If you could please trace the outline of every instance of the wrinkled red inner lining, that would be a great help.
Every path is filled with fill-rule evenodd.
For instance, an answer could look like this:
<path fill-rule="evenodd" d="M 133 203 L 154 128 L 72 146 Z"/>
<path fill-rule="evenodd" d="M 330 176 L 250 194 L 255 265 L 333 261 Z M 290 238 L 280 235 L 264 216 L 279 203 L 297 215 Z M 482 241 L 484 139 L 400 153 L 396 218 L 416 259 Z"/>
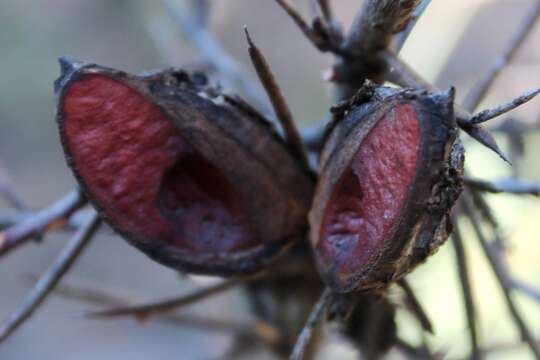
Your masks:
<path fill-rule="evenodd" d="M 239 196 L 224 176 L 189 145 L 161 110 L 134 90 L 103 75 L 88 74 L 79 79 L 70 86 L 64 99 L 65 130 L 75 166 L 90 191 L 109 217 L 123 230 L 142 238 L 166 242 L 182 248 L 210 252 L 239 250 L 254 245 L 255 239 L 247 221 Z"/>
<path fill-rule="evenodd" d="M 338 272 L 345 276 L 359 271 L 365 263 L 373 259 L 382 249 L 385 239 L 390 235 L 407 198 L 408 189 L 415 174 L 420 140 L 420 129 L 414 108 L 410 104 L 400 105 L 386 113 L 378 122 L 366 137 L 349 165 L 338 182 L 323 215 L 318 246 L 318 250 L 322 252 L 323 257 L 335 264 Z"/>

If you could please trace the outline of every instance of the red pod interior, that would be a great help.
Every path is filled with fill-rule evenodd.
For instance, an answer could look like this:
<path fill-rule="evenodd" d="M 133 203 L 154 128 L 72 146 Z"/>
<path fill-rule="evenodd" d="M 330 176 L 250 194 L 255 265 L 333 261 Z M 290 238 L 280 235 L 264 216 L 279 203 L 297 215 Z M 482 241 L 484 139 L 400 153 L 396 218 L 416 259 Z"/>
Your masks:
<path fill-rule="evenodd" d="M 256 239 L 239 196 L 234 187 L 219 170 L 190 145 L 161 109 L 132 88 L 107 76 L 99 74 L 84 74 L 75 80 L 65 91 L 63 99 L 64 134 L 73 165 L 92 198 L 121 231 L 139 239 L 159 241 L 187 250 L 212 253 L 245 249 L 256 244 Z"/>
<path fill-rule="evenodd" d="M 409 189 L 414 178 L 419 155 L 420 137 L 420 126 L 415 109 L 409 104 L 401 104 L 387 111 L 378 121 L 365 138 L 337 183 L 323 214 L 319 235 L 317 249 L 326 263 L 337 271 L 337 277 L 344 279 L 353 274 L 359 273 L 364 266 L 376 258 L 383 248 L 385 240 L 390 236 L 408 197 Z"/>

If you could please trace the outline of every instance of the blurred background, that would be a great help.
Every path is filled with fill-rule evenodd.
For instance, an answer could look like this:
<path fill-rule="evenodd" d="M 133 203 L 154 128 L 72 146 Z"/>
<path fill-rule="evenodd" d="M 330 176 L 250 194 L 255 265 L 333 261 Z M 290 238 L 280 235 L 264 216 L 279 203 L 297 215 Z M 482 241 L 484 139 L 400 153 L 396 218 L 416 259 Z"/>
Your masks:
<path fill-rule="evenodd" d="M 159 1 L 127 0 L 2 0 L 0 6 L 0 171 L 11 179 L 16 189 L 30 206 L 37 209 L 51 203 L 75 185 L 62 154 L 54 118 L 55 102 L 52 85 L 59 72 L 57 58 L 63 54 L 132 72 L 193 63 L 200 60 L 197 52 L 181 35 Z M 178 359 L 217 359 L 230 344 L 227 336 L 153 320 L 142 323 L 129 319 L 102 321 L 84 319 L 84 312 L 97 307 L 52 295 L 33 318 L 0 348 L 0 359 L 117 359 L 173 358 Z M 461 99 L 508 41 L 532 2 L 528 0 L 433 0 L 403 51 L 403 57 L 419 72 L 442 88 L 456 86 Z M 324 118 L 332 101 L 332 86 L 322 80 L 322 72 L 332 64 L 332 56 L 317 52 L 275 3 L 269 0 L 214 0 L 210 22 L 218 40 L 240 64 L 241 70 L 254 77 L 247 53 L 242 27 L 246 24 L 258 45 L 267 57 L 297 119 L 306 125 Z M 68 276 L 69 281 L 98 284 L 126 294 L 131 299 L 148 300 L 180 294 L 215 280 L 210 278 L 180 279 L 176 273 L 154 263 L 125 243 L 108 229 L 104 229 L 94 240 Z M 445 352 L 453 359 L 465 357 L 468 347 L 466 324 L 452 246 L 446 244 L 439 252 L 410 276 L 411 282 L 435 325 L 435 335 L 426 339 L 434 348 Z M 538 198 L 491 194 L 488 199 L 495 207 L 505 233 L 511 241 L 509 264 L 514 274 L 540 289 L 540 202 Z M 506 351 L 491 355 L 490 359 L 530 359 L 530 353 L 519 344 L 519 334 L 510 318 L 499 289 L 471 232 L 466 232 L 464 241 L 469 252 L 481 326 L 481 337 L 484 344 L 508 346 Z M 67 235 L 55 232 L 39 245 L 30 244 L 0 261 L 0 320 L 16 308 L 32 285 L 28 278 L 45 270 L 65 243 Z M 513 63 L 506 69 L 481 107 L 490 107 L 510 100 L 527 89 L 540 85 L 540 23 Z M 235 290 L 191 307 L 188 311 L 226 319 L 250 319 L 242 293 Z M 511 168 L 491 152 L 472 142 L 467 142 L 467 166 L 474 176 L 489 179 L 511 176 Z M 540 179 L 540 132 L 532 132 L 525 137 L 525 156 L 519 171 L 524 179 Z M 518 294 L 518 303 L 529 325 L 540 340 L 540 304 Z M 399 335 L 414 344 L 422 340 L 417 323 L 406 312 L 398 312 Z M 347 27 L 361 4 L 360 0 L 334 0 L 336 15 Z M 510 114 L 520 121 L 531 124 L 540 121 L 540 100 L 535 100 Z M 351 358 L 353 354 L 340 348 L 330 347 L 321 353 L 321 359 Z M 296 4 L 309 17 L 308 0 L 296 0 Z M 0 212 L 6 212 L 7 204 L 0 202 Z M 506 138 L 500 137 L 501 146 L 506 149 Z"/>

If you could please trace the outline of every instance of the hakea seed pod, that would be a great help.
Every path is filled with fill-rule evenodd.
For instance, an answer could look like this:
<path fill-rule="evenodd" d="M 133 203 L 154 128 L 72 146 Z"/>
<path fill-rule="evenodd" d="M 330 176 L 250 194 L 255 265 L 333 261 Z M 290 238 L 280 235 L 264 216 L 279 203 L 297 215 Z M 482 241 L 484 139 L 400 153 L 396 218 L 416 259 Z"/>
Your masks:
<path fill-rule="evenodd" d="M 265 119 L 239 98 L 220 94 L 218 90 L 209 88 L 203 75 L 192 75 L 174 69 L 138 76 L 92 64 L 82 63 L 63 58 L 61 62 L 62 74 L 55 84 L 58 99 L 57 118 L 66 158 L 85 194 L 109 224 L 127 240 L 156 261 L 178 270 L 206 274 L 226 275 L 256 271 L 307 231 L 307 216 L 314 186 L 312 175 L 289 151 L 285 144 Z"/>
<path fill-rule="evenodd" d="M 463 153 L 453 112 L 453 88 L 446 93 L 432 94 L 410 90 L 399 90 L 367 83 L 352 99 L 333 108 L 335 118 L 321 155 L 320 174 L 309 218 L 311 242 L 319 270 L 328 286 L 339 292 L 371 290 L 385 287 L 390 282 L 398 279 L 432 254 L 447 238 L 452 229 L 449 214 L 462 189 Z"/>

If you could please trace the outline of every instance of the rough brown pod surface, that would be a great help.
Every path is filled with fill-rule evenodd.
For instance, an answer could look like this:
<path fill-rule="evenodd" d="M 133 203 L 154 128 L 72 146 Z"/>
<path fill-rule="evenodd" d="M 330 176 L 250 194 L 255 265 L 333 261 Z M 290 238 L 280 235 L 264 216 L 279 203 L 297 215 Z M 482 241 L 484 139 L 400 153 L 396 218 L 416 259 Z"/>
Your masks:
<path fill-rule="evenodd" d="M 86 194 L 108 222 L 130 242 L 159 262 L 180 270 L 223 275 L 253 271 L 263 266 L 288 244 L 306 232 L 306 217 L 312 193 L 313 181 L 309 174 L 289 152 L 284 143 L 263 118 L 240 99 L 223 95 L 206 87 L 204 79 L 192 77 L 177 69 L 137 76 L 92 64 L 86 64 L 62 59 L 63 74 L 56 84 L 60 133 L 68 161 Z"/>
<path fill-rule="evenodd" d="M 379 288 L 400 277 L 426 258 L 447 238 L 451 230 L 449 213 L 462 188 L 463 150 L 458 139 L 458 133 L 453 112 L 453 91 L 434 95 L 410 90 L 397 90 L 368 84 L 349 102 L 336 109 L 337 117 L 322 154 L 320 176 L 310 216 L 311 238 L 319 269 L 328 285 L 337 291 L 365 290 Z"/>

